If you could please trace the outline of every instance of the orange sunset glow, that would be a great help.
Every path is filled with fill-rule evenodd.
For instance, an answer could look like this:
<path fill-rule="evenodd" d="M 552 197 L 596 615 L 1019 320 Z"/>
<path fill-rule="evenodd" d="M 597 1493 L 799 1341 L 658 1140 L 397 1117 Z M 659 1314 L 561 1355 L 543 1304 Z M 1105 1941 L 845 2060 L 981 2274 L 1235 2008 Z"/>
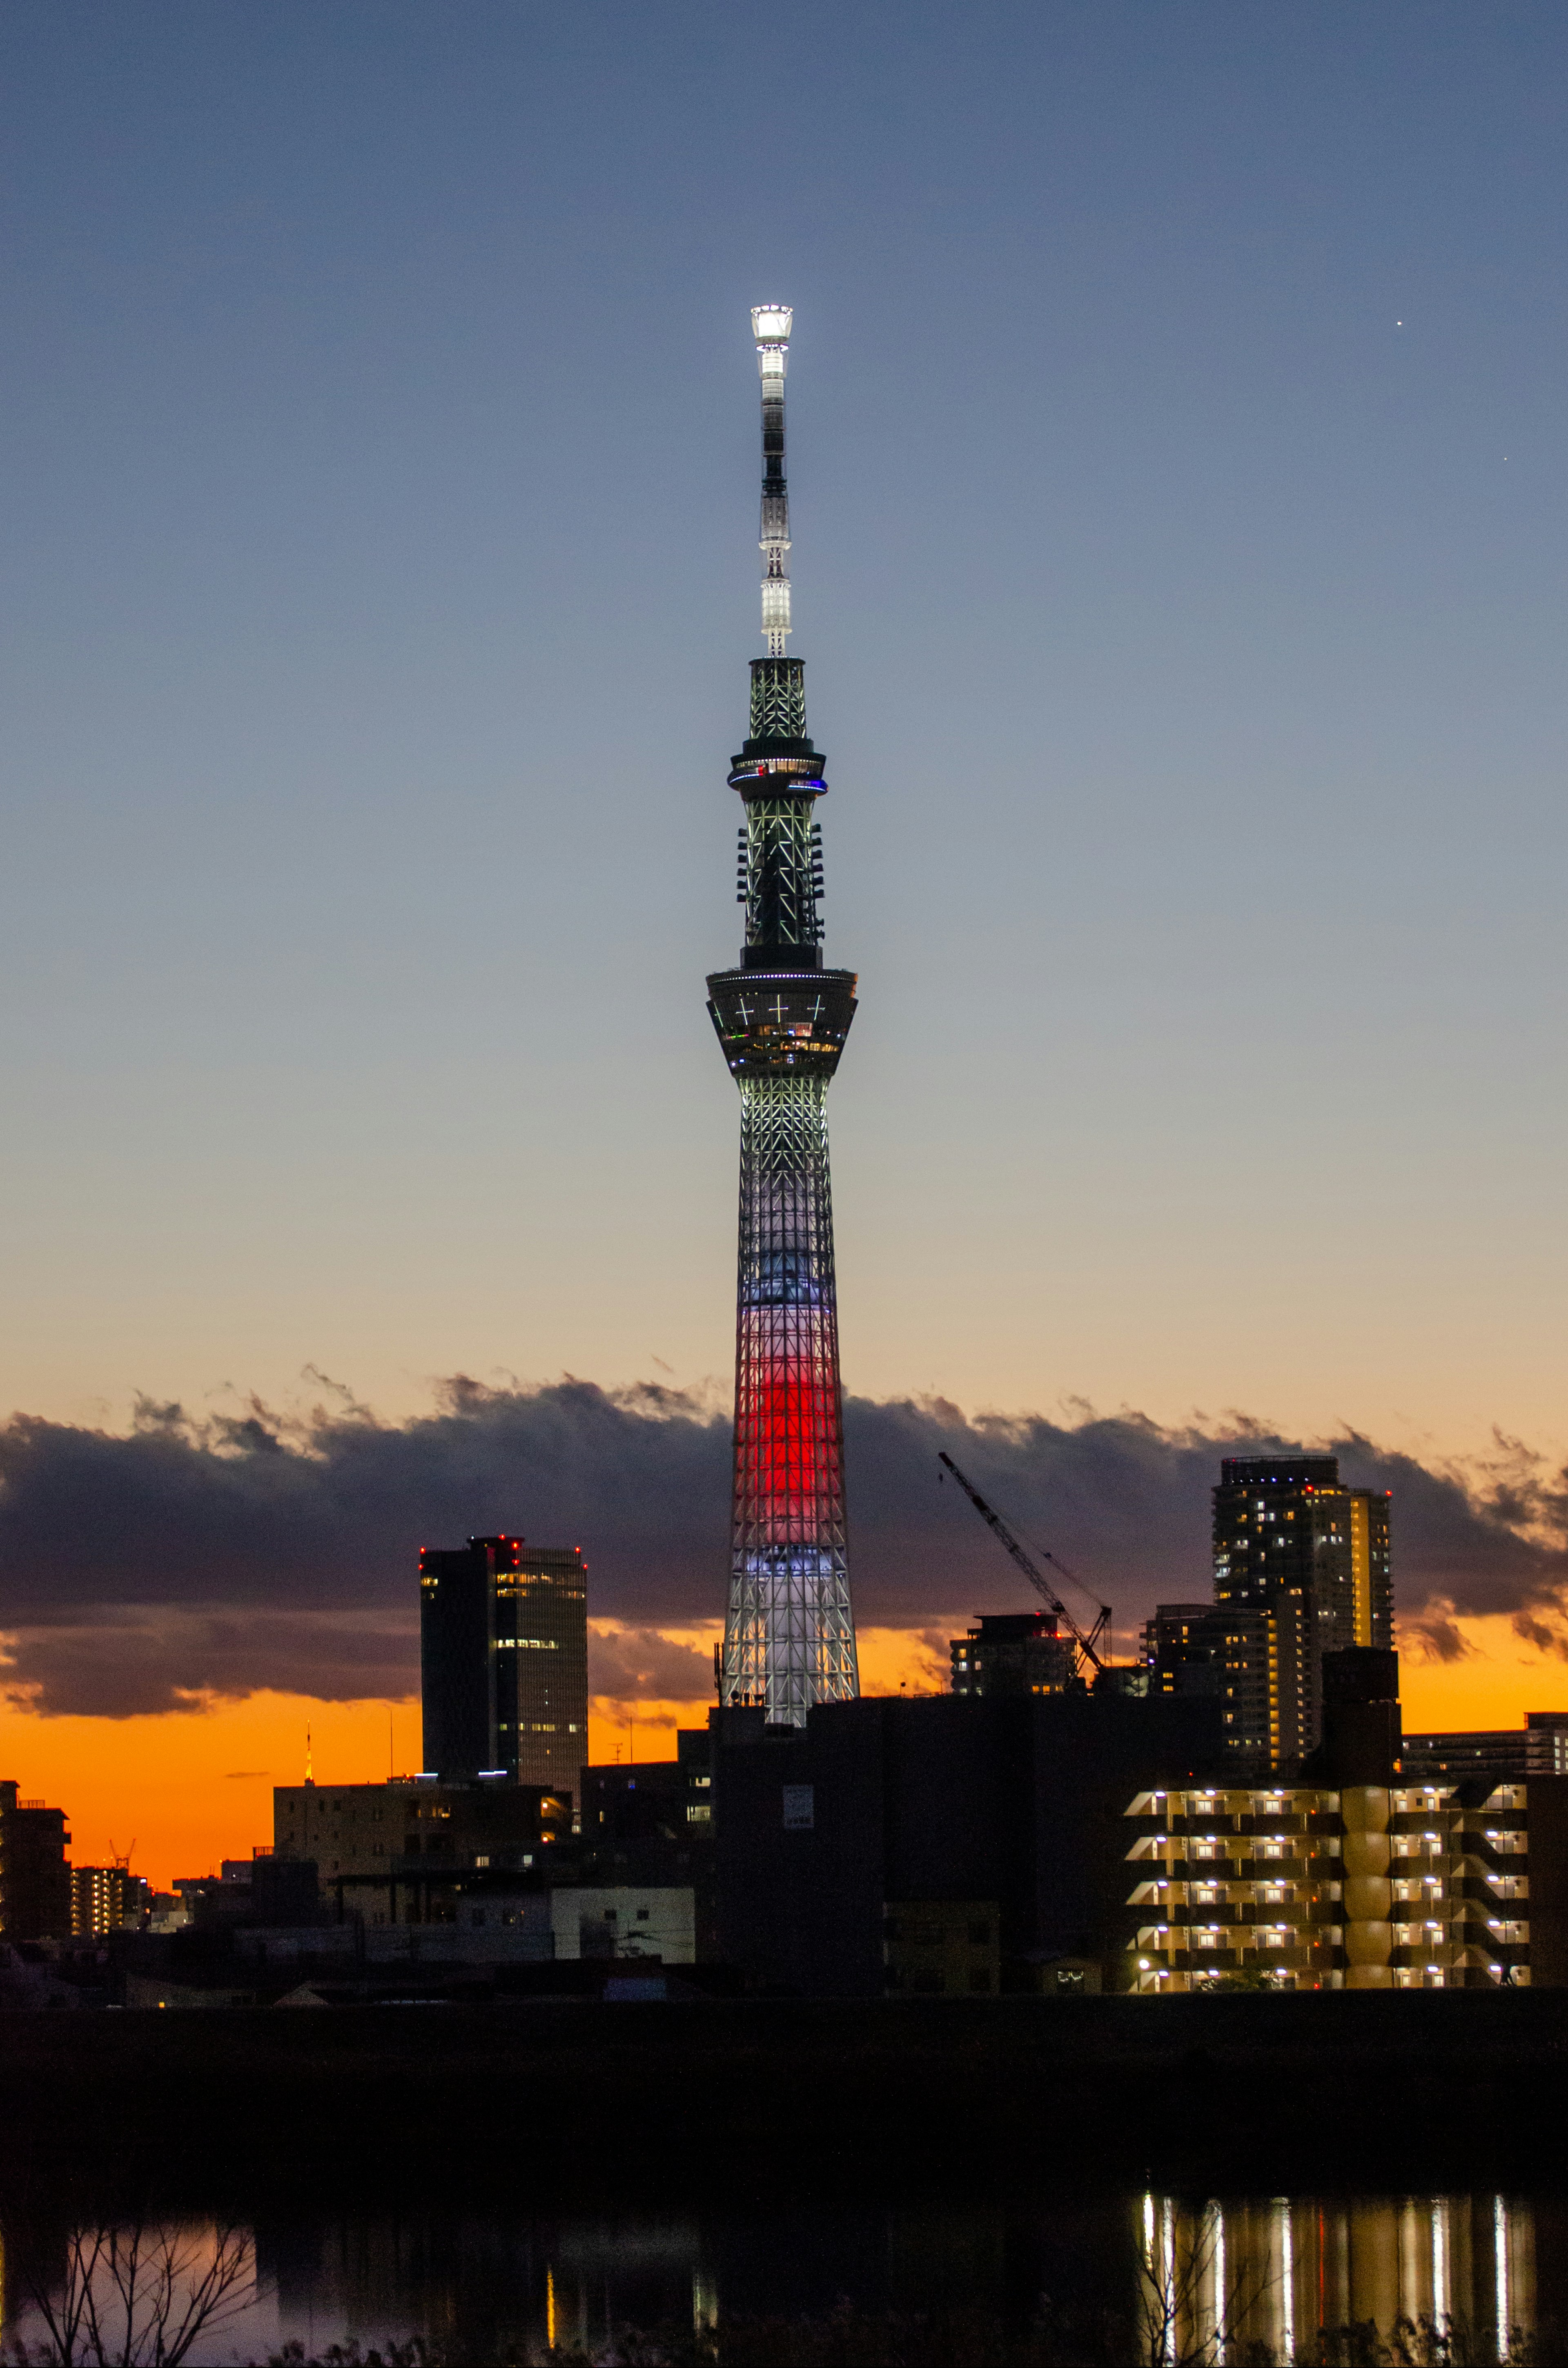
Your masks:
<path fill-rule="evenodd" d="M 272 1840 L 272 1786 L 303 1779 L 308 1732 L 317 1782 L 371 1782 L 419 1767 L 420 1713 L 417 1699 L 326 1703 L 301 1696 L 264 1692 L 194 1712 L 120 1720 L 36 1716 L 16 1707 L 0 1710 L 0 1776 L 16 1777 L 25 1796 L 47 1799 L 70 1814 L 74 1863 L 102 1863 L 134 1848 L 134 1868 L 164 1889 L 177 1876 L 203 1874 Z M 1568 1668 L 1517 1638 L 1505 1619 L 1461 1622 L 1468 1655 L 1447 1664 L 1406 1656 L 1401 1668 L 1405 1727 L 1517 1726 L 1527 1711 L 1560 1708 L 1568 1701 Z M 673 1758 L 676 1727 L 704 1725 L 711 1697 L 677 1701 L 595 1695 L 590 1703 L 590 1755 L 595 1763 Z M 948 1634 L 962 1633 L 965 1616 L 920 1629 L 863 1628 L 858 1638 L 864 1691 L 873 1695 L 945 1690 Z M 718 1622 L 662 1633 L 667 1641 L 709 1648 L 722 1630 Z"/>

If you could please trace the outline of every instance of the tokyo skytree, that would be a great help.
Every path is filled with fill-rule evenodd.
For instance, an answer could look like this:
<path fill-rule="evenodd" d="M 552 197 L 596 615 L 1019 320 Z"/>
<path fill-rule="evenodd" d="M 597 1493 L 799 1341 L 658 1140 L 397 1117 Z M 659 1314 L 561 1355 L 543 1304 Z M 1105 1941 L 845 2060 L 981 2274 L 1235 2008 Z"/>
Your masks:
<path fill-rule="evenodd" d="M 823 967 L 821 830 L 812 814 L 826 788 L 823 758 L 807 734 L 802 661 L 786 655 L 790 624 L 790 531 L 784 437 L 785 379 L 792 309 L 765 305 L 752 310 L 762 396 L 762 627 L 768 655 L 751 661 L 749 734 L 728 778 L 743 801 L 737 888 L 746 924 L 739 967 L 709 977 L 710 1012 L 742 1099 L 736 1371 L 731 1574 L 719 1684 L 722 1703 L 762 1707 L 769 1723 L 802 1725 L 812 1703 L 856 1697 L 859 1687 L 847 1565 L 842 1412 L 825 1101 L 856 1008 L 854 973 Z"/>

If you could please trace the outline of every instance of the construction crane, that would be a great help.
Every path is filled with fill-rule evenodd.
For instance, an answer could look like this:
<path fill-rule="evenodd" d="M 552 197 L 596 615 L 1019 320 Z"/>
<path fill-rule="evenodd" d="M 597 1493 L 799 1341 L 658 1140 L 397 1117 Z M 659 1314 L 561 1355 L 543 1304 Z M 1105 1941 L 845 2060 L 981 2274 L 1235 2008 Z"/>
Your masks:
<path fill-rule="evenodd" d="M 938 1461 L 958 1483 L 976 1509 L 1059 1620 L 1064 1622 L 1080 1651 L 1099 1673 L 1106 1666 L 1096 1648 L 1108 1630 L 1111 1617 L 1110 1606 L 1098 1605 L 1098 1617 L 1086 1635 L 1001 1516 L 945 1452 L 939 1452 Z M 1040 1547 L 1041 1557 L 1088 1595 L 1083 1582 L 1052 1554 Z"/>

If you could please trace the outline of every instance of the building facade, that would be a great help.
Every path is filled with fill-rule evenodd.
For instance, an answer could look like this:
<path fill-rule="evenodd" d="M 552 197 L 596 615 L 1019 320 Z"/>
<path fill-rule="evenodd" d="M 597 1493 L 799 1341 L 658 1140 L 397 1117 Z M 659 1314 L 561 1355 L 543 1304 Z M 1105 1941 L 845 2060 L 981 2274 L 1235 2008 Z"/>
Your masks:
<path fill-rule="evenodd" d="M 87 1937 L 127 1929 L 141 1929 L 152 1913 L 152 1888 L 144 1878 L 133 1875 L 122 1865 L 105 1867 L 74 1867 L 70 1870 L 72 1937 Z"/>
<path fill-rule="evenodd" d="M 982 1996 L 996 1994 L 1001 1988 L 1000 1908 L 996 1900 L 938 1900 L 910 1906 L 889 1904 L 883 1918 L 884 1986 L 891 1996 Z"/>
<path fill-rule="evenodd" d="M 403 1958 L 428 1964 L 445 1959 L 469 1963 L 572 1963 L 598 1960 L 685 1966 L 697 1963 L 696 1919 L 691 1888 L 667 1884 L 545 1884 L 542 1878 L 528 1878 L 529 1888 L 504 1876 L 465 1878 L 451 1915 L 434 1934 L 416 1926 L 372 1928 L 364 1934 L 365 1952 L 372 1963 Z"/>
<path fill-rule="evenodd" d="M 980 1616 L 964 1638 L 950 1639 L 950 1691 L 955 1694 L 1022 1695 L 1063 1691 L 1076 1676 L 1076 1657 L 1071 1642 L 1059 1636 L 1055 1614 L 1045 1611 Z"/>
<path fill-rule="evenodd" d="M 1225 1660 L 1225 1615 L 1210 1603 L 1171 1603 L 1158 1605 L 1153 1617 L 1144 1624 L 1142 1658 L 1149 1694 L 1194 1696 L 1218 1700 L 1222 1692 Z"/>
<path fill-rule="evenodd" d="M 1222 1614 L 1223 1679 L 1221 1689 L 1227 1745 L 1247 1761 L 1289 1770 L 1317 1748 L 1322 1729 L 1324 1655 L 1355 1647 L 1392 1648 L 1393 1625 L 1388 1495 L 1342 1486 L 1336 1458 L 1289 1452 L 1271 1456 L 1223 1459 L 1220 1484 L 1213 1491 L 1214 1608 Z"/>
<path fill-rule="evenodd" d="M 585 1770 L 585 1797 L 582 1838 L 585 1850 L 605 1843 L 704 1843 L 711 1841 L 713 1821 L 710 1736 L 707 1730 L 676 1730 L 677 1757 L 673 1760 L 593 1767 Z"/>
<path fill-rule="evenodd" d="M 1526 1781 L 1533 1775 L 1568 1775 L 1568 1713 L 1528 1713 L 1523 1729 L 1438 1732 L 1404 1736 L 1401 1767 L 1404 1776 L 1458 1779 L 1485 1775 L 1496 1782 Z"/>
<path fill-rule="evenodd" d="M 587 1759 L 586 1566 L 577 1548 L 533 1547 L 517 1536 L 472 1537 L 459 1550 L 420 1550 L 421 1660 L 425 1771 L 458 1782 L 501 1775 L 514 1782 L 565 1793 L 580 1808 L 583 1767 Z"/>
<path fill-rule="evenodd" d="M 694 1893 L 689 1887 L 661 1885 L 557 1886 L 550 1896 L 554 1959 L 558 1961 L 603 1959 L 656 1961 L 665 1964 L 692 1964 L 697 1959 Z"/>
<path fill-rule="evenodd" d="M 735 1713 L 720 1713 L 713 1762 L 721 1956 L 762 1982 L 812 1995 L 880 1996 L 935 1980 L 969 1995 L 971 1973 L 987 1973 L 1005 1992 L 1059 1991 L 1058 1969 L 1096 1968 L 1118 1950 L 1126 1889 L 1124 1807 L 1142 1771 L 1192 1770 L 1220 1759 L 1218 1712 L 1212 1703 L 1135 1699 L 1111 1691 L 869 1700 L 814 1707 L 802 1732 L 744 1728 Z"/>
<path fill-rule="evenodd" d="M 8 1941 L 70 1938 L 72 1928 L 71 1873 L 64 1854 L 70 1839 L 64 1812 L 37 1800 L 22 1800 L 17 1782 L 0 1780 L 0 1936 Z"/>
<path fill-rule="evenodd" d="M 823 758 L 808 736 L 802 661 L 786 655 L 790 620 L 783 395 L 792 314 L 788 307 L 761 307 L 751 315 L 762 380 L 762 614 L 768 655 L 751 662 L 749 733 L 728 777 L 743 802 L 737 885 L 746 932 L 738 967 L 708 977 L 709 1009 L 742 1106 L 731 1567 L 719 1684 L 723 1706 L 763 1708 L 770 1724 L 801 1725 L 815 1702 L 854 1698 L 859 1686 L 849 1587 L 842 1406 L 825 1098 L 856 1010 L 855 973 L 824 967 L 819 905 L 824 890 L 817 802 L 826 794 Z"/>
<path fill-rule="evenodd" d="M 1493 1786 L 1485 1780 L 1358 1786 L 1195 1787 L 1138 1793 L 1124 1812 L 1133 1837 L 1126 1855 L 1133 1870 L 1120 1987 L 1150 1996 L 1254 1985 L 1279 1988 L 1478 1988 L 1568 1984 L 1568 1777 Z"/>
<path fill-rule="evenodd" d="M 690 1891 L 694 1899 L 697 1957 L 708 1963 L 720 1957 L 715 1875 L 713 1786 L 710 1729 L 677 1730 L 675 1760 L 586 1768 L 584 1772 L 585 1800 L 580 1847 L 575 1854 L 576 1880 L 584 1884 L 616 1885 L 637 1884 Z M 734 1711 L 710 1715 L 733 1720 L 762 1714 Z"/>
<path fill-rule="evenodd" d="M 357 1914 L 369 1925 L 449 1920 L 461 1881 L 474 1873 L 531 1870 L 542 1866 L 548 1853 L 571 1837 L 569 1796 L 499 1780 L 464 1784 L 415 1777 L 369 1784 L 277 1786 L 274 1792 L 274 1843 L 267 1873 L 276 1886 L 288 1861 L 314 1864 L 322 1896 L 339 1918 Z"/>

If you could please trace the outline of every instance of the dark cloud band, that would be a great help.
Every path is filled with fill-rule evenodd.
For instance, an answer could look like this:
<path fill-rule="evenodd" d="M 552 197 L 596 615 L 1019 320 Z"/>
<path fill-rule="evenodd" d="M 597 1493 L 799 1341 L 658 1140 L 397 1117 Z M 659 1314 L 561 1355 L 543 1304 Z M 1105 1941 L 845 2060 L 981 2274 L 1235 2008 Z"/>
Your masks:
<path fill-rule="evenodd" d="M 42 1709 L 121 1715 L 274 1688 L 337 1700 L 405 1694 L 417 1679 L 413 1586 L 419 1545 L 502 1528 L 585 1550 L 594 1612 L 646 1632 L 721 1614 L 723 1603 L 729 1475 L 729 1417 L 690 1395 L 650 1384 L 612 1392 L 584 1382 L 494 1391 L 459 1378 L 445 1385 L 431 1414 L 394 1425 L 347 1401 L 284 1418 L 256 1404 L 239 1417 L 197 1421 L 177 1406 L 144 1406 L 126 1436 L 17 1416 L 0 1430 L 0 1630 L 9 1640 L 6 1680 Z M 1123 1637 L 1156 1600 L 1207 1596 L 1209 1496 L 1221 1453 L 1288 1443 L 1241 1418 L 1168 1430 L 1133 1414 L 1057 1424 L 1037 1416 L 968 1417 L 945 1401 L 850 1401 L 846 1410 L 857 1613 L 868 1624 L 910 1625 L 1028 1601 L 1027 1587 L 954 1489 L 937 1487 L 937 1450 L 945 1445 L 1029 1536 L 1045 1542 L 1114 1606 Z M 1568 1479 L 1510 1441 L 1475 1468 L 1430 1467 L 1353 1434 L 1332 1441 L 1348 1482 L 1393 1490 L 1396 1582 L 1402 1618 L 1440 1655 L 1460 1648 L 1455 1616 L 1507 1612 L 1532 1641 L 1562 1649 Z M 600 1648 L 609 1691 L 665 1691 L 701 1668 L 701 1656 L 647 1634 Z"/>

